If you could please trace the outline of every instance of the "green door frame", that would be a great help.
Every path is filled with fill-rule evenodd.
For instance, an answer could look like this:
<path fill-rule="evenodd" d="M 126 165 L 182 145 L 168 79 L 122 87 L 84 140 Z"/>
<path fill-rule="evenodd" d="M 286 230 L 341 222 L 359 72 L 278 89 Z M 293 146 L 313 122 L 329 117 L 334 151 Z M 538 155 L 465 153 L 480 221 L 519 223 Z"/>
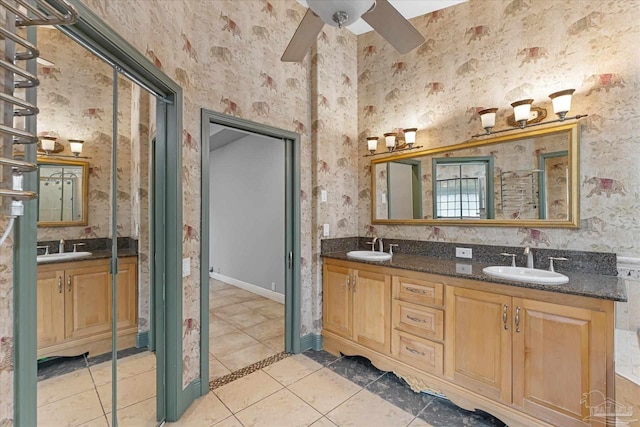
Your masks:
<path fill-rule="evenodd" d="M 300 334 L 300 184 L 300 135 L 293 132 L 219 113 L 202 108 L 201 113 L 201 214 L 201 284 L 201 350 L 209 350 L 209 246 L 210 226 L 209 203 L 210 164 L 209 160 L 210 136 L 210 124 L 215 124 L 285 140 L 285 192 L 285 221 L 286 227 L 285 252 L 290 254 L 290 260 L 282 259 L 288 265 L 285 276 L 285 352 L 296 353 L 302 352 Z M 208 357 L 201 356 L 201 376 L 208 379 Z M 203 381 L 203 394 L 205 385 Z"/>
<path fill-rule="evenodd" d="M 182 147 L 182 89 L 79 0 L 68 0 L 79 12 L 78 22 L 68 27 L 57 27 L 63 32 L 89 50 L 116 66 L 117 70 L 133 80 L 143 84 L 166 102 L 157 100 L 157 141 L 155 159 L 157 170 L 155 185 L 156 190 L 154 228 L 156 241 L 154 293 L 158 392 L 158 420 L 175 421 L 202 392 L 199 378 L 183 389 L 182 384 Z M 37 383 L 36 356 L 37 352 L 36 321 L 36 231 L 37 202 L 25 202 L 25 215 L 18 221 L 14 247 L 14 358 L 16 362 L 14 374 L 14 422 L 17 427 L 37 425 L 36 403 Z M 35 147 L 26 146 L 25 161 L 36 161 Z M 26 189 L 37 191 L 35 178 L 25 177 Z M 36 36 L 35 29 L 28 29 L 28 34 L 33 41 Z M 35 60 L 26 65 L 35 71 Z M 35 101 L 35 93 L 27 93 L 30 99 Z M 34 129 L 36 123 L 27 121 L 27 125 Z M 164 305 L 165 300 L 172 303 Z"/>

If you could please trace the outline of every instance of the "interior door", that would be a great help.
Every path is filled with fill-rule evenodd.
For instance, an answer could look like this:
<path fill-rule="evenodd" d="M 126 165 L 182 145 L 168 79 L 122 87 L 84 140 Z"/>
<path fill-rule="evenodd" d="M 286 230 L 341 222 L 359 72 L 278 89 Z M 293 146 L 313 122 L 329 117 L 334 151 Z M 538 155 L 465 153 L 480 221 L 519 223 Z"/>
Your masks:
<path fill-rule="evenodd" d="M 510 403 L 511 399 L 511 327 L 509 323 L 511 297 L 485 292 L 455 287 L 446 287 L 446 344 L 445 375 L 456 383 L 488 397 Z"/>
<path fill-rule="evenodd" d="M 352 275 L 353 309 L 354 339 L 359 343 L 367 347 L 385 354 L 390 354 L 391 346 L 390 324 L 391 320 L 391 276 L 362 270 L 355 271 Z"/>

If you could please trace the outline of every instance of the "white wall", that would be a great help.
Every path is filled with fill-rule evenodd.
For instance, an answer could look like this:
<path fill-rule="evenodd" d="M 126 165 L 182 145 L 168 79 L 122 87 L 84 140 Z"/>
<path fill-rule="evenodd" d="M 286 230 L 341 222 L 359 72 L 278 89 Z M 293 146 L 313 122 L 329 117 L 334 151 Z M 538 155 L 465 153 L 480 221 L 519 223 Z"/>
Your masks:
<path fill-rule="evenodd" d="M 389 177 L 388 204 L 390 210 L 389 215 L 389 219 L 409 219 L 413 218 L 413 194 L 412 167 L 411 165 L 393 162 L 389 163 Z"/>
<path fill-rule="evenodd" d="M 269 290 L 276 284 L 275 291 L 284 295 L 285 249 L 285 163 L 284 142 L 277 139 L 250 135 L 210 152 L 210 265 L 216 273 Z"/>

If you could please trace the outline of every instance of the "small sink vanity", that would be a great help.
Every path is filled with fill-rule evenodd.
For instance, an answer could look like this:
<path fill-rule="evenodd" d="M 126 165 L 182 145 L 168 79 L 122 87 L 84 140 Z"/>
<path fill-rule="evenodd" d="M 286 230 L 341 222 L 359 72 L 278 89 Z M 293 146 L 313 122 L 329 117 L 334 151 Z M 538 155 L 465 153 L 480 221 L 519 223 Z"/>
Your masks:
<path fill-rule="evenodd" d="M 384 239 L 384 245 L 376 236 L 322 240 L 323 280 L 323 348 L 331 353 L 364 356 L 381 370 L 394 372 L 418 392 L 442 394 L 463 409 L 487 411 L 510 426 L 601 426 L 615 396 L 614 346 L 614 303 L 627 300 L 624 279 L 617 277 L 616 254 L 553 249 L 542 228 L 579 228 L 578 166 L 579 124 L 566 125 L 490 138 L 408 154 L 391 154 L 371 161 L 371 223 Z M 521 247 L 447 243 L 446 226 L 463 227 L 519 227 L 517 232 L 526 234 Z M 431 235 L 421 240 L 401 240 L 389 238 L 402 225 L 431 226 Z"/>

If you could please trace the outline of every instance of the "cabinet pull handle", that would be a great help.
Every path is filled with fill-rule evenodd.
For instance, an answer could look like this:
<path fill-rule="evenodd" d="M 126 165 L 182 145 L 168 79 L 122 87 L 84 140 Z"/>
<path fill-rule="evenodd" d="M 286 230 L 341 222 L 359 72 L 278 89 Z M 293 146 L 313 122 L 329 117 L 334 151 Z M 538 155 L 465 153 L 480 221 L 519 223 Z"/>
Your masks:
<path fill-rule="evenodd" d="M 503 308 L 503 313 L 502 318 L 503 322 L 504 330 L 508 330 L 507 318 L 507 314 L 508 306 L 506 303 Z"/>
<path fill-rule="evenodd" d="M 411 353 L 414 354 L 424 356 L 426 356 L 426 354 L 417 350 L 411 348 L 407 346 L 405 346 L 405 349 Z"/>
<path fill-rule="evenodd" d="M 71 275 L 67 276 L 67 291 L 70 292 L 71 292 L 71 276 L 69 276 Z"/>
<path fill-rule="evenodd" d="M 351 291 L 351 276 L 349 275 L 348 274 L 346 283 L 347 285 L 348 291 Z"/>
<path fill-rule="evenodd" d="M 62 293 L 62 277 L 61 278 L 59 275 L 57 284 L 58 292 L 61 293 Z"/>
<path fill-rule="evenodd" d="M 417 288 L 406 287 L 406 290 L 409 292 L 417 294 L 425 294 L 428 293 L 424 290 L 416 289 Z"/>
<path fill-rule="evenodd" d="M 352 285 L 352 291 L 355 292 L 356 292 L 357 275 L 355 275 L 353 276 Z"/>
<path fill-rule="evenodd" d="M 410 320 L 415 322 L 422 323 L 426 323 L 426 321 L 425 319 L 421 319 L 416 317 L 413 317 L 409 315 L 405 316 Z"/>
<path fill-rule="evenodd" d="M 520 309 L 522 309 L 518 306 L 516 309 L 515 320 L 516 332 L 519 333 L 520 331 L 519 324 L 520 326 Z"/>

